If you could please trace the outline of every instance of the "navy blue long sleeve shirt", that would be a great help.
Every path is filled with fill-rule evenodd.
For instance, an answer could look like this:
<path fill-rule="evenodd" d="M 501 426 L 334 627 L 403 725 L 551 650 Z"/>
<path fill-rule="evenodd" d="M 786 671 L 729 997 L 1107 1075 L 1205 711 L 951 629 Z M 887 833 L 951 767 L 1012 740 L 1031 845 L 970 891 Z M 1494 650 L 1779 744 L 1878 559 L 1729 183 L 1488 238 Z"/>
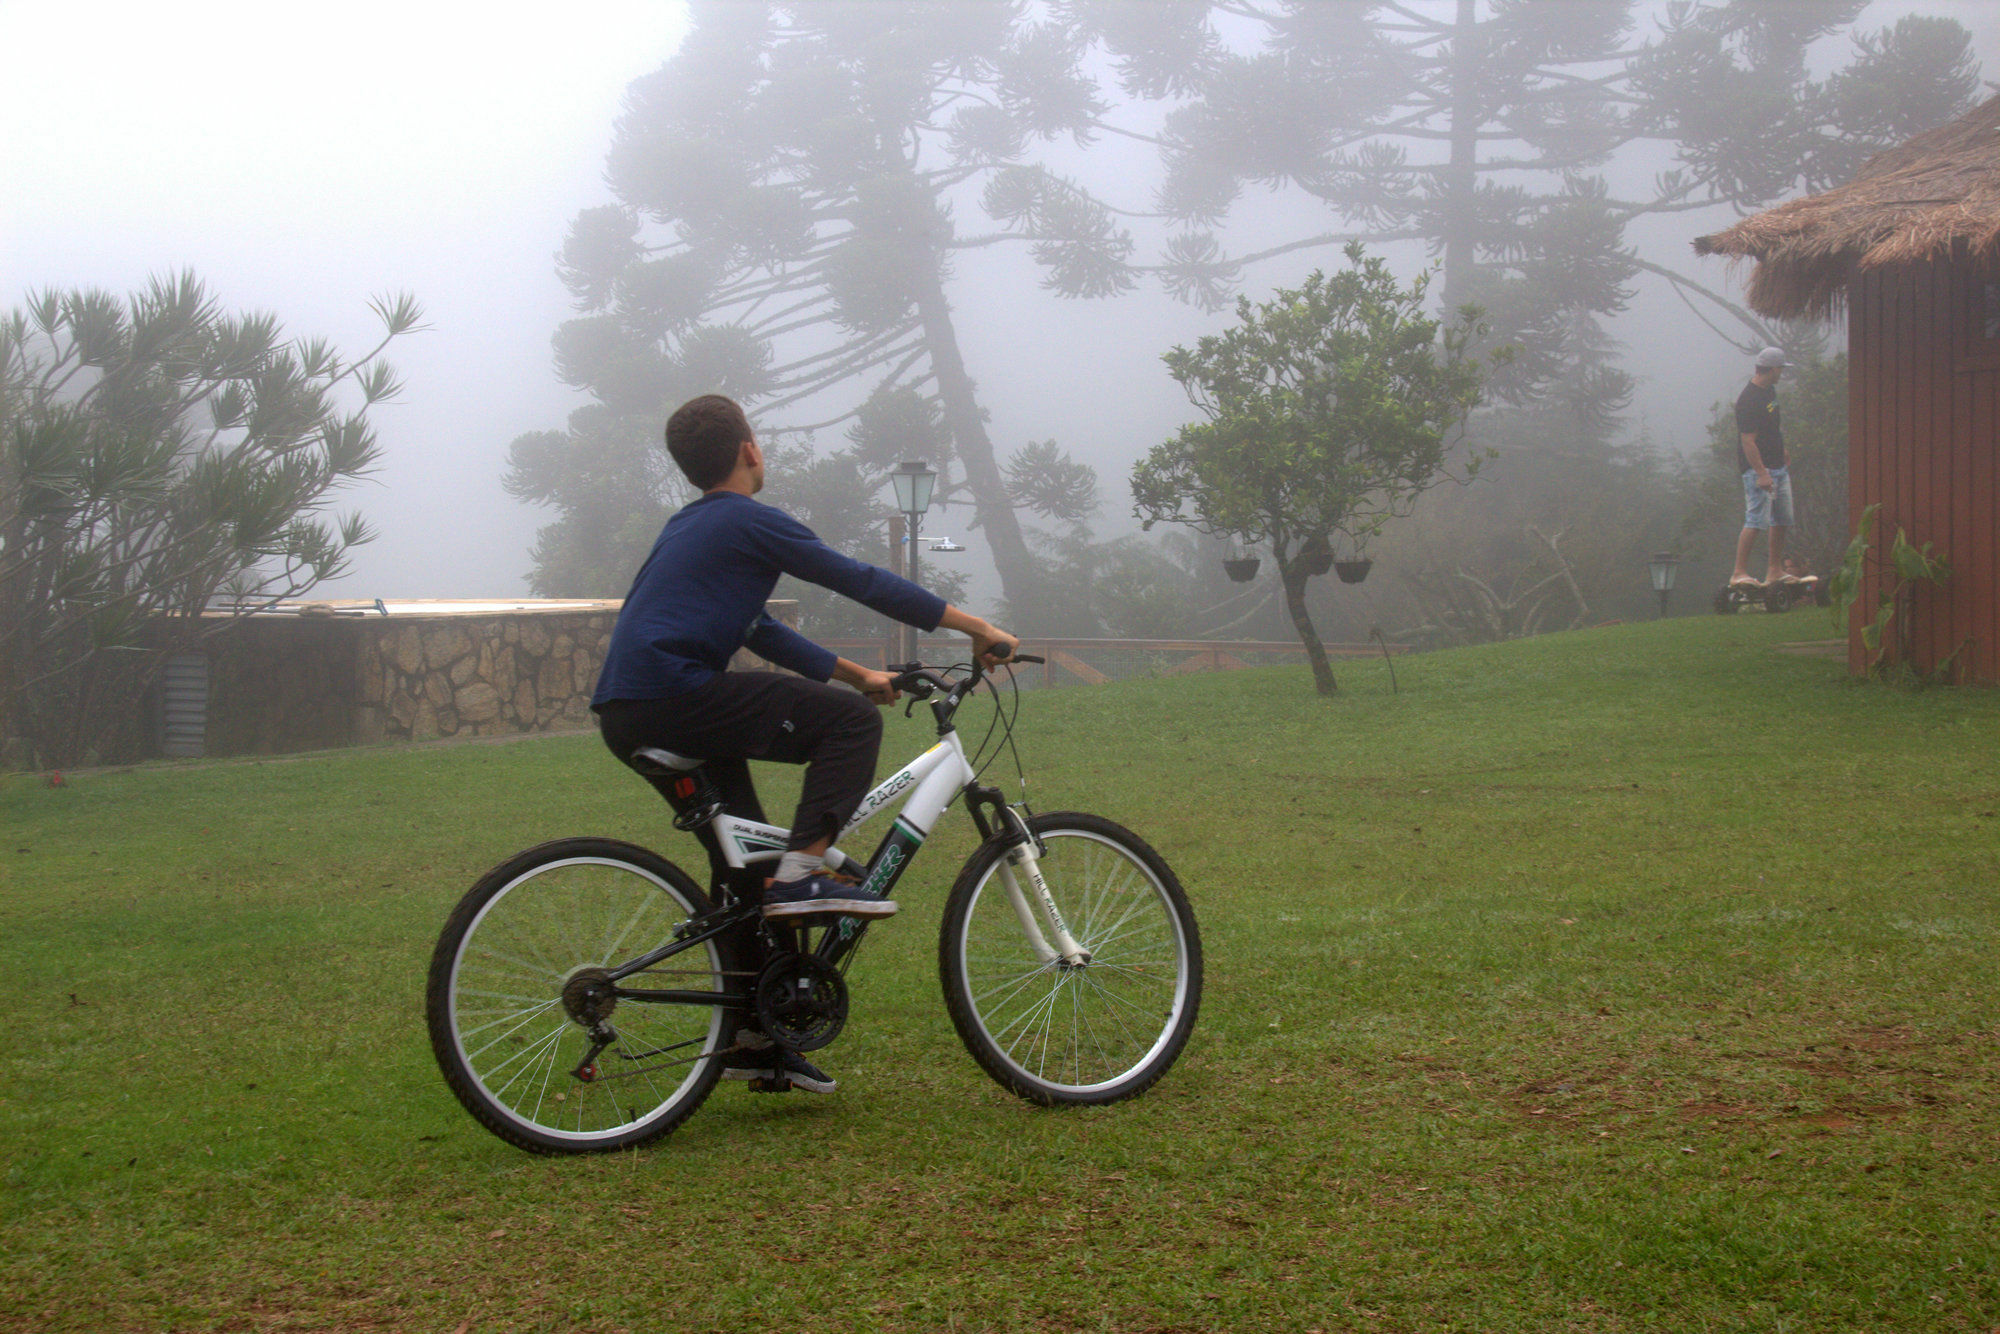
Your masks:
<path fill-rule="evenodd" d="M 746 647 L 769 661 L 815 680 L 828 680 L 838 658 L 766 614 L 764 607 L 782 573 L 834 590 L 891 618 L 927 631 L 938 627 L 946 602 L 912 582 L 832 550 L 804 525 L 782 511 L 734 491 L 715 491 L 691 503 L 670 518 L 637 575 L 618 616 L 592 701 L 593 708 L 612 700 L 666 699 L 691 691 L 724 670 L 737 648 Z"/>

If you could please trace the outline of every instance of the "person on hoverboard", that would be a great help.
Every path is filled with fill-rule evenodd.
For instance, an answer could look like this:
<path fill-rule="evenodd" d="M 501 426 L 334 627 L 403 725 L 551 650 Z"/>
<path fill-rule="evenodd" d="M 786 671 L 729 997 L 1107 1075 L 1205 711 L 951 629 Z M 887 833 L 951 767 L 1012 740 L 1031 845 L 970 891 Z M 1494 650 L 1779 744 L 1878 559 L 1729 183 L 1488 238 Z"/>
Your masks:
<path fill-rule="evenodd" d="M 1734 568 L 1727 587 L 1732 590 L 1758 590 L 1782 583 L 1799 582 L 1785 571 L 1783 560 L 1787 533 L 1794 521 L 1793 492 L 1775 387 L 1788 363 L 1781 348 L 1767 347 L 1756 355 L 1752 377 L 1736 401 L 1734 409 L 1739 440 L 1739 466 L 1745 500 L 1745 520 L 1736 544 Z M 1756 537 L 1761 532 L 1767 536 L 1766 578 L 1758 581 L 1747 569 Z"/>

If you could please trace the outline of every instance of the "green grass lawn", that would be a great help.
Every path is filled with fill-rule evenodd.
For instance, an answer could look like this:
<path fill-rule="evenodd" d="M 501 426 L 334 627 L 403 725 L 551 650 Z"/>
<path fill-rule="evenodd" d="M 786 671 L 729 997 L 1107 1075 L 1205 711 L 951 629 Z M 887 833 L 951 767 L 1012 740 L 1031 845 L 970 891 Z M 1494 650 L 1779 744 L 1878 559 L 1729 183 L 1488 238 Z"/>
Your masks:
<path fill-rule="evenodd" d="M 1845 681 L 1840 662 L 1777 652 L 1778 642 L 1825 635 L 1824 618 L 1806 612 L 1622 626 L 1398 662 L 1341 665 L 1342 697 L 1317 700 L 1302 667 L 1134 682 L 1027 695 L 1020 738 L 1038 809 L 1093 809 L 1136 828 L 1173 862 L 1200 913 L 1209 964 L 1201 1023 L 1180 1065 L 1145 1098 L 1102 1110 L 1040 1111 L 1003 1094 L 955 1043 L 935 982 L 935 920 L 969 841 L 956 812 L 897 891 L 903 915 L 876 931 L 855 971 L 855 1019 L 823 1062 L 843 1083 L 832 1098 L 758 1096 L 728 1084 L 678 1133 L 645 1151 L 596 1159 L 536 1159 L 502 1145 L 458 1109 L 432 1063 L 423 1029 L 423 970 L 445 912 L 480 872 L 520 846 L 574 832 L 629 838 L 699 862 L 650 793 L 586 737 L 150 768 L 0 786 L 0 1326 L 9 1330 L 1367 1330 L 1973 1330 L 2000 1326 L 1996 945 L 2000 935 L 2000 691 L 1900 691 Z M 891 764 L 925 744 L 922 721 L 891 720 Z M 794 775 L 772 774 L 774 811 Z"/>

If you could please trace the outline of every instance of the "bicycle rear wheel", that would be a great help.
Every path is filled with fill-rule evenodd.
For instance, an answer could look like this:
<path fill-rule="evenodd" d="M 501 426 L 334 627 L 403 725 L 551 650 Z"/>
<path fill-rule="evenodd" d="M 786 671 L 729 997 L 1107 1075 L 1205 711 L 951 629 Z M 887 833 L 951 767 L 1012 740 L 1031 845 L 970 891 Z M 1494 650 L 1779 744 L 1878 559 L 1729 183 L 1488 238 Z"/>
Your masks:
<path fill-rule="evenodd" d="M 643 1002 L 612 997 L 600 974 L 669 941 L 677 927 L 710 909 L 706 896 L 681 869 L 643 848 L 606 839 L 572 838 L 539 845 L 510 859 L 478 881 L 450 916 L 435 949 L 427 982 L 427 1018 L 434 1053 L 449 1087 L 470 1114 L 499 1138 L 534 1153 L 604 1152 L 643 1144 L 670 1132 L 696 1110 L 720 1077 L 728 1011 L 719 1005 Z M 720 938 L 683 951 L 623 981 L 636 988 L 722 993 L 735 967 Z M 592 1059 L 592 1023 L 609 1029 L 616 1039 Z M 573 1074 L 589 1058 L 594 1078 Z"/>
<path fill-rule="evenodd" d="M 986 843 L 968 860 L 949 896 L 941 929 L 939 961 L 947 1008 L 963 1043 L 990 1076 L 1020 1097 L 1044 1105 L 1108 1103 L 1138 1095 L 1167 1072 L 1187 1042 L 1198 1013 L 1202 979 L 1202 951 L 1193 911 L 1171 869 L 1147 843 L 1115 823 L 1086 813 L 1050 813 L 1027 821 L 1044 850 L 1039 867 L 1074 938 L 1090 956 L 1081 966 L 1045 957 L 1031 944 L 1001 872 L 1006 852 L 998 841 Z"/>

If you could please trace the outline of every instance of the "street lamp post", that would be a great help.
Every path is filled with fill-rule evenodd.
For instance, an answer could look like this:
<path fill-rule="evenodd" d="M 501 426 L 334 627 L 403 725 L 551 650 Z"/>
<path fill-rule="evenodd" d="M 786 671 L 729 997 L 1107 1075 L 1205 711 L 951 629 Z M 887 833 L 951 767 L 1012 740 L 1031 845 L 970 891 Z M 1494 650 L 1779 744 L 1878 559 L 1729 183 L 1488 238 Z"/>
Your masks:
<path fill-rule="evenodd" d="M 898 510 L 907 520 L 908 557 L 906 567 L 907 577 L 913 582 L 919 582 L 919 544 L 921 517 L 930 505 L 937 474 L 925 462 L 907 461 L 900 464 L 890 475 Z M 915 632 L 911 630 L 909 639 L 910 649 L 908 660 L 916 660 Z"/>
<path fill-rule="evenodd" d="M 1671 553 L 1657 553 L 1650 558 L 1649 571 L 1653 588 L 1660 596 L 1660 618 L 1665 616 L 1670 594 L 1674 587 L 1679 558 Z"/>

